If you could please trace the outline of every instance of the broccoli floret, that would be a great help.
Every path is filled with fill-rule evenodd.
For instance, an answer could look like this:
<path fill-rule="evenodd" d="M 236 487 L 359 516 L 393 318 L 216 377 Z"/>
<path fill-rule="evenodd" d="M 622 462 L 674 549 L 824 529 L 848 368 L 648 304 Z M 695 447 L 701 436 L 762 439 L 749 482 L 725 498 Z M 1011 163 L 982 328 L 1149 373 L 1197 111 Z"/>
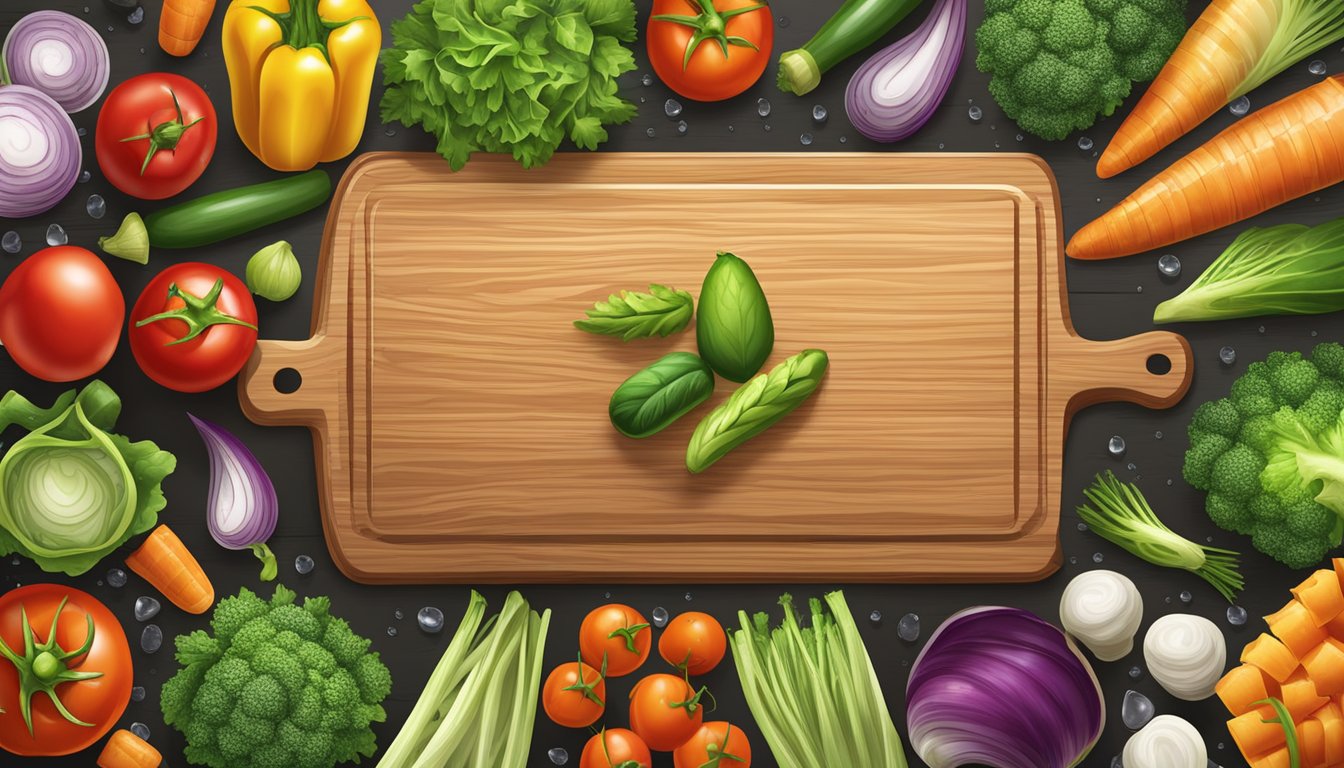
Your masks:
<path fill-rule="evenodd" d="M 1210 490 L 1211 477 L 1213 468 L 1218 459 L 1232 447 L 1232 441 L 1223 436 L 1191 429 L 1191 444 L 1185 455 L 1185 462 L 1182 475 L 1191 486 L 1201 490 Z"/>
<path fill-rule="evenodd" d="M 224 599 L 216 608 L 212 623 L 214 638 L 200 631 L 178 639 L 177 659 L 183 666 L 163 687 L 161 699 L 165 722 L 177 728 L 187 739 L 186 757 L 190 763 L 218 768 L 328 768 L 373 754 L 375 745 L 370 723 L 386 719 L 381 703 L 391 691 L 391 676 L 377 653 L 368 653 L 369 641 L 352 633 L 346 623 L 329 615 L 329 602 L 324 597 L 295 604 L 296 594 L 280 585 L 269 603 L 244 588 L 238 596 Z"/>
<path fill-rule="evenodd" d="M 1057 140 L 1094 124 L 1100 115 L 1110 115 L 1130 93 L 1133 82 L 1145 82 L 1155 77 L 1185 32 L 1185 0 L 993 0 L 986 4 L 986 18 L 976 33 L 978 69 L 991 75 L 989 90 L 1004 111 L 1025 130 L 1046 139 Z"/>

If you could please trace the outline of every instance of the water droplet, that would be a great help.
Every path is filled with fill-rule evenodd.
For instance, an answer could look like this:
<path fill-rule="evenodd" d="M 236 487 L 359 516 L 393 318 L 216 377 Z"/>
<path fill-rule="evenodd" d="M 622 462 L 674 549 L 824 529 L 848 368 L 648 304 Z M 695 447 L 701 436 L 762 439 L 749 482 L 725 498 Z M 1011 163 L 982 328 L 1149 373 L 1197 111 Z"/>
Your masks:
<path fill-rule="evenodd" d="M 766 132 L 770 132 L 772 127 L 768 124 L 764 124 L 763 129 Z"/>
<path fill-rule="evenodd" d="M 148 596 L 141 596 L 136 599 L 134 606 L 134 616 L 137 621 L 144 622 L 149 620 L 158 615 L 161 609 L 161 604 L 156 598 Z"/>
<path fill-rule="evenodd" d="M 938 145 L 938 149 L 942 150 L 943 148 L 944 150 L 945 145 L 942 141 Z"/>
<path fill-rule="evenodd" d="M 395 620 L 403 620 L 404 614 L 402 610 L 396 609 L 393 614 Z"/>
<path fill-rule="evenodd" d="M 788 28 L 790 25 L 790 19 L 786 16 L 778 16 L 777 23 L 778 27 L 783 28 Z"/>
<path fill-rule="evenodd" d="M 683 105 L 675 99 L 670 98 L 665 101 L 664 107 L 666 116 L 670 119 L 674 119 L 680 116 L 683 111 Z"/>
<path fill-rule="evenodd" d="M 21 561 L 19 557 L 15 556 L 11 561 L 11 565 L 16 566 L 20 565 Z"/>
<path fill-rule="evenodd" d="M 1219 351 L 1219 360 L 1225 365 L 1231 365 L 1235 363 L 1237 358 L 1236 350 L 1230 346 L 1223 346 Z"/>
<path fill-rule="evenodd" d="M 1081 532 L 1085 532 L 1089 530 L 1088 525 L 1084 522 L 1078 522 L 1077 525 L 1077 530 Z"/>
<path fill-rule="evenodd" d="M 1094 554 L 1092 557 L 1092 561 L 1097 564 L 1103 563 L 1104 557 L 1100 552 Z"/>
<path fill-rule="evenodd" d="M 664 627 L 667 623 L 669 619 L 668 611 L 664 608 L 659 606 L 653 609 L 651 617 L 655 627 L 660 628 Z"/>
<path fill-rule="evenodd" d="M 1109 439 L 1107 447 L 1108 451 L 1112 456 L 1117 457 L 1123 456 L 1126 450 L 1126 443 L 1122 436 L 1114 435 Z"/>
<path fill-rule="evenodd" d="M 99 194 L 89 195 L 89 197 L 86 202 L 86 210 L 89 216 L 94 219 L 100 219 L 104 217 L 106 213 L 106 202 Z"/>
<path fill-rule="evenodd" d="M 114 26 L 110 25 L 108 25 L 106 29 L 108 33 L 114 32 Z"/>
<path fill-rule="evenodd" d="M 813 143 L 814 139 L 813 134 L 805 132 L 800 135 L 799 140 L 801 145 L 805 146 L 809 146 Z"/>
<path fill-rule="evenodd" d="M 90 13 L 90 7 L 88 6 L 84 6 L 82 11 L 86 14 Z"/>
<path fill-rule="evenodd" d="M 398 632 L 397 628 L 393 626 L 387 626 L 386 633 L 389 637 L 393 637 L 397 636 Z"/>
<path fill-rule="evenodd" d="M 300 555 L 295 558 L 294 567 L 297 573 L 304 575 L 311 573 L 315 566 L 315 562 L 310 556 L 304 555 Z"/>
<path fill-rule="evenodd" d="M 1318 331 L 1314 330 L 1310 331 L 1310 336 L 1314 338 L 1318 336 Z"/>
<path fill-rule="evenodd" d="M 562 766 L 568 762 L 569 756 L 566 749 L 560 747 L 556 747 L 549 750 L 547 755 L 553 765 Z"/>
<path fill-rule="evenodd" d="M 611 599 L 612 594 L 610 591 L 606 591 L 605 593 L 604 591 L 604 599 Z"/>
<path fill-rule="evenodd" d="M 1327 74 L 1327 66 L 1324 60 L 1317 59 L 1312 61 L 1308 66 L 1309 73 L 1319 76 Z"/>
<path fill-rule="evenodd" d="M 384 131 L 384 135 L 388 137 L 393 137 L 396 135 L 396 131 L 394 127 L 388 126 Z"/>
<path fill-rule="evenodd" d="M 1266 331 L 1266 329 L 1264 325 L 1262 325 L 1258 327 L 1258 332 L 1263 335 Z"/>
<path fill-rule="evenodd" d="M 1164 598 L 1164 603 L 1168 605 L 1172 604 L 1172 599 L 1169 595 Z"/>
<path fill-rule="evenodd" d="M 161 648 L 163 641 L 163 634 L 161 628 L 155 624 L 148 624 L 143 629 L 140 642 L 141 649 L 146 653 L 152 654 L 157 652 Z"/>
<path fill-rule="evenodd" d="M 5 252 L 11 254 L 18 253 L 22 247 L 22 240 L 20 236 L 16 231 L 11 230 L 4 233 L 0 238 L 0 247 Z"/>
<path fill-rule="evenodd" d="M 1132 666 L 1128 672 L 1130 679 L 1137 679 L 1141 677 L 1143 673 L 1142 667 L 1137 666 Z"/>
<path fill-rule="evenodd" d="M 655 129 L 652 127 L 646 128 L 646 135 L 650 138 L 655 137 L 656 133 Z"/>
<path fill-rule="evenodd" d="M 642 85 L 646 87 L 652 86 L 654 80 L 651 74 L 646 73 L 642 76 L 641 81 Z"/>
<path fill-rule="evenodd" d="M 146 54 L 145 53 L 145 49 L 146 48 L 142 47 L 139 49 L 139 53 L 142 55 Z"/>
<path fill-rule="evenodd" d="M 417 623 L 421 630 L 430 633 L 438 633 L 444 628 L 444 614 L 438 607 L 422 607 L 417 614 Z"/>
<path fill-rule="evenodd" d="M 1155 708 L 1151 700 L 1143 694 L 1133 690 L 1127 690 L 1122 701 L 1121 716 L 1122 721 L 1127 728 L 1137 731 L 1145 726 L 1153 717 L 1155 713 Z"/>
<path fill-rule="evenodd" d="M 114 588 L 120 588 L 125 586 L 127 582 L 127 575 L 125 571 L 119 568 L 112 568 L 107 572 L 106 577 L 107 584 Z"/>
<path fill-rule="evenodd" d="M 875 609 L 870 612 L 869 617 L 869 621 L 873 624 L 880 624 L 882 620 L 883 616 L 881 611 Z"/>
<path fill-rule="evenodd" d="M 1164 434 L 1161 430 L 1157 430 L 1154 434 L 1155 439 L 1160 440 L 1164 438 Z"/>
<path fill-rule="evenodd" d="M 1136 293 L 1142 293 L 1144 289 L 1142 285 L 1138 285 L 1140 286 L 1136 286 Z"/>
<path fill-rule="evenodd" d="M 757 104 L 757 113 L 762 118 L 767 117 L 771 114 L 772 108 L 771 102 L 765 98 L 759 98 Z"/>
<path fill-rule="evenodd" d="M 815 123 L 822 124 L 828 120 L 828 111 L 825 106 L 818 104 L 812 108 L 812 118 Z"/>
<path fill-rule="evenodd" d="M 1015 136 L 1016 141 L 1020 142 L 1024 141 L 1024 135 L 1020 133 L 1019 133 Z"/>
<path fill-rule="evenodd" d="M 1077 144 L 1080 150 L 1085 152 L 1093 150 L 1094 145 L 1094 141 L 1089 137 L 1083 136 L 1078 139 Z"/>
<path fill-rule="evenodd" d="M 978 105 L 973 105 L 968 108 L 967 115 L 972 122 L 979 122 L 983 117 L 983 110 Z"/>
<path fill-rule="evenodd" d="M 1214 537 L 1209 535 L 1206 539 L 1206 543 L 1211 544 L 1215 543 L 1214 542 Z"/>
<path fill-rule="evenodd" d="M 1183 591 L 1179 594 L 1179 598 L 1182 603 L 1186 605 L 1190 605 L 1193 601 L 1193 594 L 1189 590 Z"/>
<path fill-rule="evenodd" d="M 646 103 L 647 101 L 646 97 L 640 95 L 639 100 L 641 104 Z"/>
<path fill-rule="evenodd" d="M 81 174 L 79 178 L 79 183 L 88 183 L 91 179 L 91 173 L 85 169 Z"/>
<path fill-rule="evenodd" d="M 143 701 L 146 695 L 145 687 L 140 686 L 135 686 L 131 688 L 130 699 L 133 702 L 138 702 Z"/>
<path fill-rule="evenodd" d="M 46 241 L 49 246 L 58 246 L 68 244 L 68 235 L 62 226 L 58 224 L 51 224 L 48 228 L 46 234 Z"/>
<path fill-rule="evenodd" d="M 1170 487 L 1170 486 L 1174 485 L 1174 481 L 1171 477 L 1166 480 L 1166 485 Z"/>
<path fill-rule="evenodd" d="M 839 139 L 839 143 L 842 144 L 846 144 L 847 142 L 847 137 L 845 136 L 840 136 Z"/>
<path fill-rule="evenodd" d="M 1137 469 L 1137 465 L 1133 462 L 1129 462 L 1126 466 L 1127 470 L 1131 471 L 1135 471 Z"/>
<path fill-rule="evenodd" d="M 87 129 L 83 127 L 79 127 L 77 130 L 77 135 L 81 137 L 87 136 Z"/>
<path fill-rule="evenodd" d="M 1247 622 L 1248 614 L 1245 608 L 1235 605 L 1227 607 L 1226 616 L 1228 623 L 1234 626 L 1242 626 Z"/>
<path fill-rule="evenodd" d="M 1243 95 L 1231 103 L 1228 108 L 1231 114 L 1239 117 L 1248 114 L 1251 108 L 1251 103 L 1248 97 Z"/>
<path fill-rule="evenodd" d="M 687 591 L 684 595 L 684 600 L 688 602 L 692 601 L 693 598 L 691 593 Z"/>
<path fill-rule="evenodd" d="M 146 724 L 137 721 L 132 723 L 129 727 L 129 730 L 136 736 L 145 741 L 149 741 L 151 734 L 150 730 Z"/>
<path fill-rule="evenodd" d="M 730 134 L 731 133 L 735 132 L 735 127 L 731 124 L 727 125 L 727 130 Z"/>
<path fill-rule="evenodd" d="M 908 642 L 913 642 L 919 639 L 920 633 L 920 617 L 913 613 L 906 613 L 899 621 L 897 627 L 897 633 L 901 640 Z"/>
<path fill-rule="evenodd" d="M 1077 564 L 1077 560 L 1076 556 L 1072 556 L 1068 559 L 1071 565 L 1075 565 Z"/>
<path fill-rule="evenodd" d="M 688 123 L 684 120 L 680 120 L 677 125 L 677 131 L 679 135 L 686 135 L 688 131 Z"/>
<path fill-rule="evenodd" d="M 128 22 L 133 25 L 137 25 L 143 22 L 145 14 L 143 6 L 137 6 L 127 17 Z"/>
<path fill-rule="evenodd" d="M 1110 768 L 1123 768 L 1123 761 L 1121 755 L 1116 755 L 1112 757 L 1110 764 Z"/>
<path fill-rule="evenodd" d="M 1175 277 L 1180 275 L 1182 266 L 1179 258 L 1173 254 L 1164 254 L 1159 259 L 1157 264 L 1159 272 L 1164 276 L 1169 277 Z"/>

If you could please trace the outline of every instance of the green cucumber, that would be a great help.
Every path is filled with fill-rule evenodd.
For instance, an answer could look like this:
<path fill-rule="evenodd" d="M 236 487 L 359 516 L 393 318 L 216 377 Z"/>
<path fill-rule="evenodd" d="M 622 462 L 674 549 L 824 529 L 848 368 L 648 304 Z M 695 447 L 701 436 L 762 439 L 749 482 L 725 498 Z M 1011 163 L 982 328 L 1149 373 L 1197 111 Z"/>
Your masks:
<path fill-rule="evenodd" d="M 822 75 L 841 62 L 875 43 L 915 9 L 923 0 L 847 0 L 803 47 L 786 52 L 780 55 L 777 83 L 780 90 L 798 95 L 806 94 L 818 86 Z"/>
<path fill-rule="evenodd" d="M 219 242 L 293 217 L 322 205 L 331 198 L 332 187 L 329 175 L 323 170 L 316 169 L 272 181 L 213 193 L 159 210 L 144 217 L 151 247 L 174 249 L 195 248 Z"/>

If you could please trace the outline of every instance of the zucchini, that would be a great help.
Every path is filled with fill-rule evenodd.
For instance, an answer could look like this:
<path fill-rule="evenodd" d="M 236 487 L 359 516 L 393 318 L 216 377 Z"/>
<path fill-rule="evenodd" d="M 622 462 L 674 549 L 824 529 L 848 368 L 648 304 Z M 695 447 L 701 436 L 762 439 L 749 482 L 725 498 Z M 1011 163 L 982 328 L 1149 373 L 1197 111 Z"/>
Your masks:
<path fill-rule="evenodd" d="M 798 95 L 806 94 L 818 86 L 822 75 L 838 64 L 876 42 L 916 8 L 923 0 L 847 0 L 808 42 L 800 48 L 785 52 L 780 56 L 777 83 L 781 91 Z"/>
<path fill-rule="evenodd" d="M 219 242 L 293 217 L 322 205 L 330 199 L 332 192 L 331 178 L 324 170 L 316 169 L 272 181 L 218 192 L 170 206 L 143 217 L 151 246 L 172 249 L 194 248 Z"/>

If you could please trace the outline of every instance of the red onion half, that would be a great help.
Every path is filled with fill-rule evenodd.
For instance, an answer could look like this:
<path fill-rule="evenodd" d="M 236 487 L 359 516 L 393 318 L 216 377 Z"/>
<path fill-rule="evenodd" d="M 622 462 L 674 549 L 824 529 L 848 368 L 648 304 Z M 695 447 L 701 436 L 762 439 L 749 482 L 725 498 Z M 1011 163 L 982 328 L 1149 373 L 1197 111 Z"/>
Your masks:
<path fill-rule="evenodd" d="M 46 93 L 67 112 L 73 113 L 84 109 L 96 102 L 106 89 L 110 72 L 109 54 L 105 41 L 89 24 L 70 14 L 52 9 L 27 14 L 12 27 L 0 52 L 8 72 L 10 83 L 33 87 Z"/>
<path fill-rule="evenodd" d="M 0 86 L 0 218 L 22 218 L 42 213 L 56 206 L 73 188 L 80 174 L 82 151 L 74 124 L 57 103 L 41 91 L 22 85 Z"/>
<path fill-rule="evenodd" d="M 866 137 L 878 142 L 893 142 L 912 136 L 930 119 L 948 91 L 961 59 L 964 43 L 968 0 L 938 0 L 925 20 L 916 31 L 874 55 L 859 68 L 848 84 L 845 103 L 848 116 L 855 128 Z"/>
<path fill-rule="evenodd" d="M 278 502 L 273 483 L 255 456 L 236 436 L 221 427 L 188 414 L 205 443 L 210 460 L 211 475 L 207 503 L 207 520 L 209 533 L 219 545 L 232 550 L 251 549 L 263 565 L 261 580 L 266 581 L 274 579 L 277 572 L 277 562 L 266 542 L 273 534 L 278 520 Z"/>

